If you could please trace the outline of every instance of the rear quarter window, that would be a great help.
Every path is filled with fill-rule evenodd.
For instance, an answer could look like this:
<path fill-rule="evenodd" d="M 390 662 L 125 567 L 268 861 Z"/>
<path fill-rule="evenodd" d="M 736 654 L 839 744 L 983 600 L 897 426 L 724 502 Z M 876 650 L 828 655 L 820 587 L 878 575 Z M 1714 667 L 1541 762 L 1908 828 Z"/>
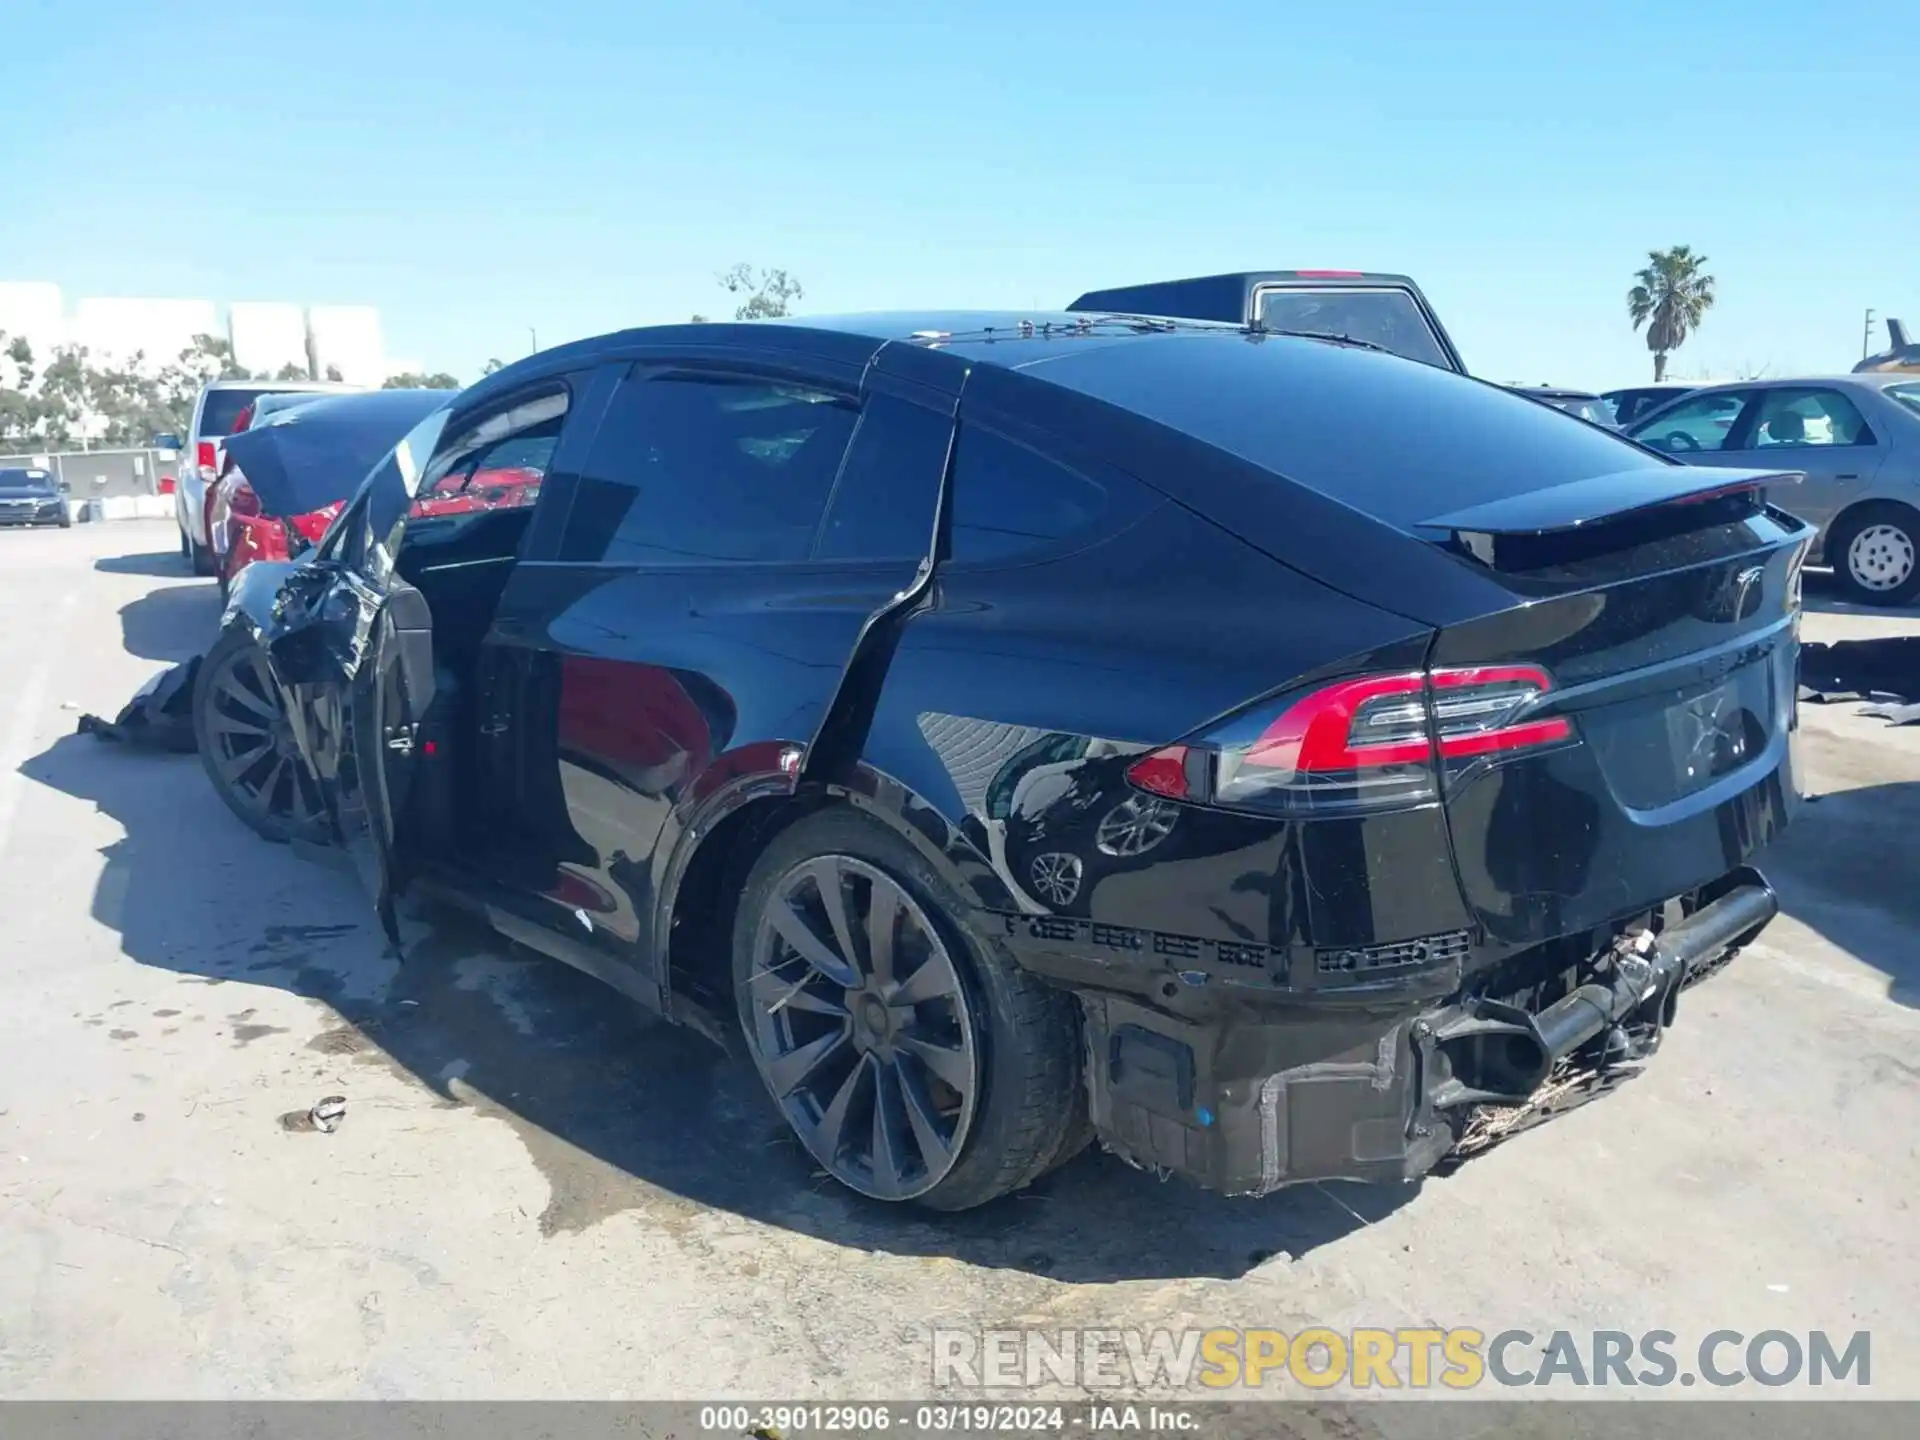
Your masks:
<path fill-rule="evenodd" d="M 959 431 L 954 460 L 950 559 L 953 563 L 987 565 L 1017 561 L 1093 533 L 1107 517 L 1109 496 L 1107 488 L 994 431 L 963 422 Z"/>
<path fill-rule="evenodd" d="M 1611 433 L 1504 389 L 1435 367 L 1366 350 L 1295 338 L 1187 335 L 1146 338 L 1074 354 L 1034 369 L 1033 375 L 1139 414 L 1406 530 L 1436 515 L 1578 480 L 1670 463 Z"/>

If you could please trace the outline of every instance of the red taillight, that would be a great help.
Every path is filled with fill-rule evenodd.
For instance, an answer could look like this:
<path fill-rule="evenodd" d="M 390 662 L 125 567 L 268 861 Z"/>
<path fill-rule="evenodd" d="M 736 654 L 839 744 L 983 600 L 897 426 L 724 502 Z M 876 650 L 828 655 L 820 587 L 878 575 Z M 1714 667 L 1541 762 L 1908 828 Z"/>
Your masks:
<path fill-rule="evenodd" d="M 1464 767 L 1490 756 L 1568 740 L 1574 731 L 1563 716 L 1527 717 L 1552 684 L 1545 671 L 1533 666 L 1482 666 L 1350 678 L 1234 718 L 1195 743 L 1169 746 L 1145 754 L 1130 767 L 1127 777 L 1136 787 L 1170 797 L 1233 806 L 1289 810 L 1410 803 L 1434 798 L 1439 790 L 1435 761 L 1451 779 Z"/>
<path fill-rule="evenodd" d="M 323 509 L 293 517 L 289 522 L 293 529 L 309 542 L 317 545 L 343 507 L 343 502 L 335 502 Z"/>
<path fill-rule="evenodd" d="M 235 477 L 230 479 L 227 492 L 227 502 L 229 513 L 236 516 L 256 517 L 263 513 L 260 501 L 250 485 L 244 478 Z"/>
<path fill-rule="evenodd" d="M 212 472 L 217 464 L 216 449 L 215 442 L 208 440 L 202 440 L 197 443 L 196 450 L 196 462 L 203 472 Z"/>

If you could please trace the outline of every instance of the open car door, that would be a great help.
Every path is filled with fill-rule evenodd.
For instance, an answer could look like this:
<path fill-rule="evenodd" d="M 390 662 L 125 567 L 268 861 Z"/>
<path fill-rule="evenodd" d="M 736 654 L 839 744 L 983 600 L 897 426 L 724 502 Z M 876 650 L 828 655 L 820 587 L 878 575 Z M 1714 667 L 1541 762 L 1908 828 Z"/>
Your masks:
<path fill-rule="evenodd" d="M 285 578 L 265 642 L 269 667 L 285 694 L 292 735 L 315 780 L 341 849 L 369 893 L 389 937 L 398 940 L 392 901 L 405 880 L 400 832 L 417 757 L 433 742 L 421 739 L 435 694 L 432 621 L 425 597 L 393 567 L 415 491 L 449 414 L 440 407 L 412 426 L 371 470 L 357 495 L 315 553 Z"/>

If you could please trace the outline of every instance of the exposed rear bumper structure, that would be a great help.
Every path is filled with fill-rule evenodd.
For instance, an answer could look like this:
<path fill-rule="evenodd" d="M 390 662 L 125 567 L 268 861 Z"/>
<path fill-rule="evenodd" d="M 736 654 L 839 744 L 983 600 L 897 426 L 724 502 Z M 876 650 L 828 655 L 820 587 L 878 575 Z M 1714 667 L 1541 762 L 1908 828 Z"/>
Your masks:
<path fill-rule="evenodd" d="M 1643 930 L 1588 958 L 1565 993 L 1537 1010 L 1499 996 L 1472 992 L 1415 1010 L 1253 1009 L 1215 1024 L 1184 1021 L 1134 1000 L 1085 996 L 1093 1119 L 1105 1143 L 1131 1162 L 1232 1194 L 1258 1195 L 1310 1179 L 1405 1180 L 1426 1173 L 1456 1149 L 1479 1115 L 1523 1116 L 1563 1088 L 1555 1082 L 1571 1070 L 1595 1079 L 1649 1057 L 1675 1018 L 1681 988 L 1758 935 L 1779 911 L 1775 893 L 1758 871 L 1744 866 L 1723 878 L 1691 913 L 1658 931 Z"/>

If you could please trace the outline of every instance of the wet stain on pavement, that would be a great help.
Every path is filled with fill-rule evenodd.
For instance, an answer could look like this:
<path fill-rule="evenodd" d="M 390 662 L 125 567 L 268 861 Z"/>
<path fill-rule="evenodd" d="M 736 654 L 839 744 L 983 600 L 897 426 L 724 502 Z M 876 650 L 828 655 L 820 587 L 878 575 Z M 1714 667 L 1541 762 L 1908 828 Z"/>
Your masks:
<path fill-rule="evenodd" d="M 114 1029 L 109 1032 L 109 1037 L 118 1041 L 130 1040 L 138 1037 L 138 1032 L 127 1029 Z"/>
<path fill-rule="evenodd" d="M 234 1048 L 243 1048 L 255 1041 L 271 1035 L 288 1033 L 287 1028 L 262 1024 L 240 1024 L 234 1026 L 231 1033 L 235 1042 Z"/>

